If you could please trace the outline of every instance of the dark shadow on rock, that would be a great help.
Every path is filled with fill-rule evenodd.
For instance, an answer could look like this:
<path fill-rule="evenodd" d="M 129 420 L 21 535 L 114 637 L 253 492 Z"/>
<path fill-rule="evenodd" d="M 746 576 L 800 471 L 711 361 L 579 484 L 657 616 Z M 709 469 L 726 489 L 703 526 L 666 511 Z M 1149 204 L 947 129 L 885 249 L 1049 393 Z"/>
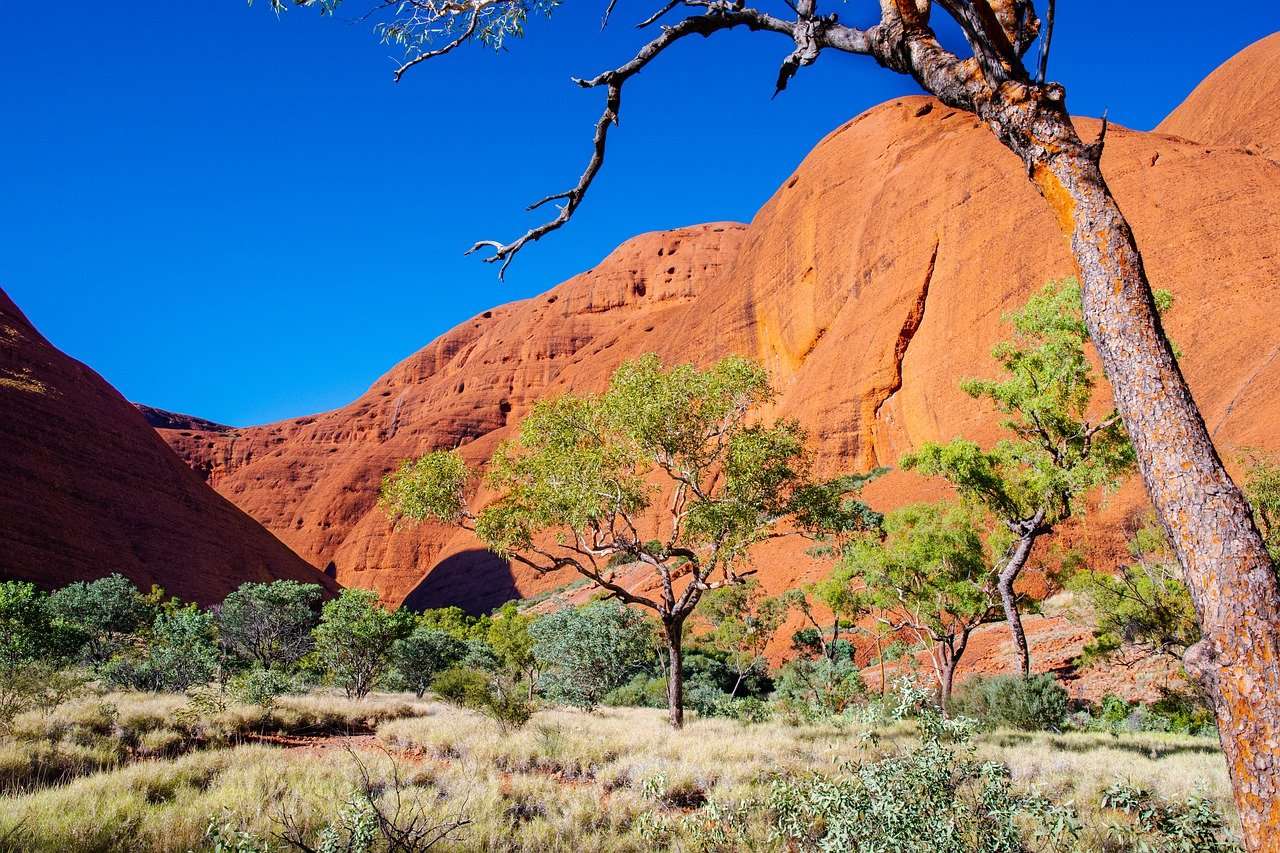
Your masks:
<path fill-rule="evenodd" d="M 404 600 L 404 606 L 415 611 L 452 606 L 457 606 L 474 615 L 486 613 L 510 600 L 520 598 L 508 561 L 487 550 L 471 549 L 448 557 L 434 566 Z"/>

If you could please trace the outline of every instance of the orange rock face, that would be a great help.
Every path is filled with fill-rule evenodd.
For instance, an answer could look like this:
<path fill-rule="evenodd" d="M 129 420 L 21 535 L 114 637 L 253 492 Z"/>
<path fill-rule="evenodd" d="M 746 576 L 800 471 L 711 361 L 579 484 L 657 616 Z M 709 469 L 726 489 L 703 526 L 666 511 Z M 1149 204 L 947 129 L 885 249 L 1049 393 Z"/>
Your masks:
<path fill-rule="evenodd" d="M 29 580 L 47 588 L 121 572 L 144 589 L 158 583 L 172 594 L 204 604 L 216 603 L 242 582 L 286 578 L 321 583 L 333 590 L 334 583 L 309 565 L 247 515 L 207 486 L 162 442 L 143 416 L 93 371 L 57 350 L 34 329 L 7 295 L 0 291 L 0 532 L 0 579 Z"/>
<path fill-rule="evenodd" d="M 597 267 L 532 300 L 500 307 L 464 323 L 392 370 L 353 405 L 323 415 L 227 433 L 165 430 L 165 437 L 212 485 L 318 567 L 333 566 L 341 583 L 377 589 L 388 601 L 484 608 L 514 594 L 536 594 L 571 579 L 536 575 L 490 558 L 465 534 L 431 525 L 395 528 L 375 503 L 379 481 L 401 459 L 439 448 L 458 448 L 472 461 L 484 460 L 535 400 L 546 394 L 598 390 L 619 361 L 653 350 L 671 361 L 709 362 L 730 352 L 755 357 L 769 368 L 781 393 L 773 413 L 797 418 L 809 430 L 825 473 L 889 465 L 923 441 L 964 436 L 993 441 L 999 418 L 958 390 L 962 377 L 995 375 L 990 348 L 1008 333 L 1000 319 L 1048 280 L 1074 274 L 1073 259 L 1048 207 L 1026 179 L 1021 165 L 973 117 L 918 96 L 883 104 L 840 127 L 820 144 L 748 225 L 717 224 L 641 236 L 623 245 Z M 1247 445 L 1280 450 L 1275 424 L 1280 387 L 1280 326 L 1272 320 L 1280 289 L 1280 164 L 1228 144 L 1111 128 L 1103 170 L 1133 225 L 1154 285 L 1172 291 L 1177 303 L 1166 321 L 1207 422 L 1225 455 Z M 1143 506 L 1140 485 L 1132 482 L 1064 537 L 1101 563 L 1122 555 L 1120 521 Z M 827 569 L 794 547 L 776 546 L 754 556 L 763 584 L 772 592 L 817 578 Z M 874 483 L 866 497 L 880 509 L 944 494 L 938 484 L 896 472 Z M 1194 97 L 1178 112 L 1182 136 L 1193 132 Z M 1085 137 L 1098 133 L 1096 121 L 1081 121 Z"/>
<path fill-rule="evenodd" d="M 1231 146 L 1274 159 L 1280 159 L 1280 111 L 1275 107 L 1280 100 L 1280 33 L 1276 33 L 1249 46 L 1208 76 L 1175 111 L 1156 128 L 1158 132 L 1176 135 L 1217 146 Z"/>

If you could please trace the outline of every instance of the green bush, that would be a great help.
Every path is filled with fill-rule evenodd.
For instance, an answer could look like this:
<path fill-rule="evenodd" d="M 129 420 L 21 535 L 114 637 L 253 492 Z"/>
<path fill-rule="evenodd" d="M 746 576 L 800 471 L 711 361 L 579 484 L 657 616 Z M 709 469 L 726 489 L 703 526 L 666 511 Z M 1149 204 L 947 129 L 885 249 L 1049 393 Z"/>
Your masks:
<path fill-rule="evenodd" d="M 609 692 L 622 684 L 651 657 L 652 629 L 638 611 L 614 603 L 598 602 L 579 609 L 565 609 L 536 620 L 528 630 L 533 640 L 532 651 L 539 673 L 539 686 L 550 699 L 588 710 L 598 706 Z"/>
<path fill-rule="evenodd" d="M 232 680 L 229 686 L 231 696 L 241 703 L 259 706 L 267 710 L 272 709 L 280 696 L 292 692 L 295 688 L 290 677 L 278 670 L 256 667 L 238 674 Z"/>
<path fill-rule="evenodd" d="M 784 711 L 790 716 L 808 720 L 841 715 L 851 710 L 866 698 L 866 689 L 860 671 L 848 655 L 835 658 L 821 657 L 816 659 L 798 658 L 789 661 L 780 669 L 776 681 L 776 696 Z"/>
<path fill-rule="evenodd" d="M 456 667 L 443 671 L 432 683 L 432 690 L 444 701 L 476 711 L 494 721 L 503 733 L 522 727 L 532 716 L 534 709 L 522 685 L 504 673 Z"/>
<path fill-rule="evenodd" d="M 1007 727 L 1030 731 L 1042 730 L 1059 731 L 1065 727 L 1069 713 L 1069 694 L 1050 674 L 1038 674 L 1026 678 L 1012 675 L 989 677 L 975 677 L 964 683 L 953 698 L 951 708 L 953 712 L 973 719 L 982 725 L 992 727 Z"/>

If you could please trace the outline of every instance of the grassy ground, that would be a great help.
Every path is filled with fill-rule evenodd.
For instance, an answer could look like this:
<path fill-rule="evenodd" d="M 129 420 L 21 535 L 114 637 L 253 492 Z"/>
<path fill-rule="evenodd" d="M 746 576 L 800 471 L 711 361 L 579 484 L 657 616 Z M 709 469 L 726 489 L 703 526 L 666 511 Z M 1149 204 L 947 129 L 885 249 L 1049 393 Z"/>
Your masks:
<path fill-rule="evenodd" d="M 471 821 L 446 847 L 467 850 L 649 850 L 661 847 L 690 849 L 686 817 L 704 815 L 707 805 L 759 800 L 778 774 L 836 773 L 843 762 L 871 758 L 913 746 L 913 727 L 899 723 L 868 738 L 853 727 L 772 723 L 749 726 L 723 719 L 694 720 L 680 733 L 667 728 L 661 710 L 605 709 L 589 714 L 557 709 L 540 711 L 525 728 L 502 737 L 491 723 L 469 712 L 404 696 L 373 696 L 361 703 L 327 697 L 290 698 L 270 713 L 251 708 L 229 708 L 194 726 L 177 720 L 185 698 L 119 694 L 69 704 L 48 717 L 28 716 L 0 744 L 0 764 L 10 792 L 0 798 L 0 849 L 31 851 L 174 851 L 207 849 L 204 836 L 210 821 L 268 839 L 289 824 L 307 829 L 330 819 L 365 773 L 385 792 L 393 775 L 400 777 L 402 809 L 418 806 L 435 821 L 461 816 Z M 1015 784 L 1074 801 L 1088 823 L 1102 789 L 1120 779 L 1177 798 L 1199 791 L 1229 814 L 1230 800 L 1224 762 L 1213 740 L 1164 735 L 1034 734 L 997 732 L 978 737 L 977 755 L 1009 764 Z M 768 850 L 767 828 L 747 821 L 747 836 Z M 32 762 L 67 770 L 30 772 Z"/>

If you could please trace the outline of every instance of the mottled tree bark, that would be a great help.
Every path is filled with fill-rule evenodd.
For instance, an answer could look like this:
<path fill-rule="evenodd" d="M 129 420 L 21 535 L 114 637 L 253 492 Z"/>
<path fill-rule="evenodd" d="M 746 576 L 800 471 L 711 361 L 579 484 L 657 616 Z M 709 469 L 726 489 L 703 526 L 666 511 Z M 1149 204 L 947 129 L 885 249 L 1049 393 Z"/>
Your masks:
<path fill-rule="evenodd" d="M 1099 165 L 1102 145 L 1082 143 L 1069 119 L 1058 88 L 1005 84 L 1000 101 L 981 105 L 977 111 L 1004 143 L 1027 163 L 1030 177 L 1057 216 L 1063 232 L 1069 237 L 1082 283 L 1085 319 L 1136 452 L 1139 469 L 1159 518 L 1179 558 L 1199 617 L 1204 639 L 1186 652 L 1185 665 L 1212 698 L 1248 848 L 1255 851 L 1280 851 L 1280 591 L 1274 569 L 1247 502 L 1223 466 L 1161 326 L 1144 266 L 1130 227 L 1109 190 Z"/>
<path fill-rule="evenodd" d="M 997 587 L 1004 613 L 1011 633 L 1015 671 L 1023 677 L 1030 676 L 1030 655 L 1014 588 L 1014 584 L 1027 564 L 1035 542 L 1036 534 L 1021 536 L 1016 543 L 1007 561 L 998 574 Z"/>
<path fill-rule="evenodd" d="M 668 617 L 663 620 L 664 633 L 667 641 L 669 666 L 667 689 L 668 708 L 670 725 L 676 729 L 682 729 L 684 724 L 683 691 L 682 640 L 683 621 Z"/>

